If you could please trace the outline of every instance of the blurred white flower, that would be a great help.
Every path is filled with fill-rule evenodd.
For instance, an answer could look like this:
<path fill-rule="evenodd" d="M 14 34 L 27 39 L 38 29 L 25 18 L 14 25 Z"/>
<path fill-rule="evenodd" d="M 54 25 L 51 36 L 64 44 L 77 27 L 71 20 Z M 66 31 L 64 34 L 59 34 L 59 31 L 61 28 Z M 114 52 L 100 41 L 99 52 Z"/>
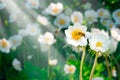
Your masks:
<path fill-rule="evenodd" d="M 15 12 L 14 14 L 10 14 L 8 22 L 9 21 L 11 23 L 16 21 L 17 19 L 17 14 Z"/>
<path fill-rule="evenodd" d="M 113 77 L 117 77 L 117 72 L 115 67 L 113 67 L 112 71 L 112 75 Z"/>
<path fill-rule="evenodd" d="M 120 29 L 118 28 L 113 27 L 110 31 L 111 33 L 111 35 L 115 40 L 120 41 Z"/>
<path fill-rule="evenodd" d="M 117 23 L 117 19 L 118 21 L 120 18 L 120 9 L 117 9 L 113 12 L 112 16 Z"/>
<path fill-rule="evenodd" d="M 15 70 L 20 71 L 22 70 L 21 66 L 21 62 L 17 59 L 15 58 L 12 62 L 12 66 L 13 66 Z"/>
<path fill-rule="evenodd" d="M 70 16 L 72 13 L 72 9 L 70 8 L 65 9 L 65 13 L 64 11 L 65 15 Z"/>
<path fill-rule="evenodd" d="M 32 9 L 33 8 L 34 9 L 38 9 L 39 7 L 39 0 L 27 0 L 25 4 L 26 7 Z"/>
<path fill-rule="evenodd" d="M 57 64 L 57 59 L 49 59 L 49 65 L 53 66 Z"/>
<path fill-rule="evenodd" d="M 27 58 L 29 60 L 31 60 L 33 56 L 34 55 L 28 55 Z"/>
<path fill-rule="evenodd" d="M 70 21 L 69 17 L 63 14 L 61 14 L 57 16 L 54 22 L 55 25 L 59 27 L 59 29 L 63 28 L 67 28 L 69 26 L 70 22 Z"/>
<path fill-rule="evenodd" d="M 28 33 L 26 29 L 21 29 L 19 30 L 18 31 L 18 35 L 24 37 L 28 35 Z"/>
<path fill-rule="evenodd" d="M 94 10 L 88 10 L 86 11 L 85 12 L 85 17 L 88 23 L 91 24 L 98 21 L 97 19 L 98 17 L 97 11 L 96 13 Z"/>
<path fill-rule="evenodd" d="M 83 20 L 83 16 L 81 12 L 77 11 L 74 11 L 71 16 L 71 19 L 72 23 L 80 23 L 81 24 Z"/>
<path fill-rule="evenodd" d="M 41 44 L 45 44 L 50 45 L 54 44 L 56 41 L 54 38 L 54 35 L 52 33 L 48 32 L 47 31 L 44 35 L 40 35 L 38 39 L 38 40 Z"/>
<path fill-rule="evenodd" d="M 101 8 L 97 10 L 98 16 L 101 18 L 110 18 L 110 13 L 107 9 Z"/>
<path fill-rule="evenodd" d="M 105 80 L 101 77 L 95 77 L 97 78 L 92 78 L 92 80 Z"/>
<path fill-rule="evenodd" d="M 73 46 L 72 45 L 72 50 L 79 53 L 82 52 L 82 48 L 78 46 L 77 47 Z"/>
<path fill-rule="evenodd" d="M 68 74 L 74 74 L 75 73 L 76 67 L 73 65 L 71 65 L 65 64 L 64 69 L 65 73 Z"/>
<path fill-rule="evenodd" d="M 5 4 L 0 2 L 0 10 L 4 9 L 6 6 Z"/>
<path fill-rule="evenodd" d="M 42 44 L 41 42 L 40 46 L 41 52 L 47 52 L 49 48 L 48 44 Z"/>
<path fill-rule="evenodd" d="M 49 22 L 47 18 L 47 17 L 39 15 L 38 14 L 37 21 L 39 22 L 43 25 L 46 26 L 50 23 Z"/>
<path fill-rule="evenodd" d="M 0 39 L 0 51 L 5 53 L 9 53 L 10 51 L 11 46 L 8 40 L 4 39 Z"/>
<path fill-rule="evenodd" d="M 11 45 L 11 48 L 15 49 L 19 46 L 21 45 L 23 38 L 22 37 L 18 35 L 15 35 L 11 37 L 10 36 L 9 41 Z"/>
<path fill-rule="evenodd" d="M 46 10 L 47 13 L 52 15 L 55 16 L 59 14 L 63 11 L 63 4 L 58 2 L 59 3 L 50 3 L 50 4 Z"/>
<path fill-rule="evenodd" d="M 37 35 L 39 34 L 41 30 L 40 29 L 38 26 L 38 24 L 28 24 L 26 30 L 28 34 L 32 36 Z"/>
<path fill-rule="evenodd" d="M 90 8 L 92 7 L 91 3 L 87 2 L 84 6 L 83 4 L 83 8 L 86 10 L 92 9 Z"/>
<path fill-rule="evenodd" d="M 87 38 L 86 40 L 85 35 L 87 28 L 86 26 L 78 24 L 77 22 L 76 24 L 73 25 L 75 26 L 69 26 L 67 30 L 65 30 L 66 39 L 67 43 L 72 45 L 76 47 L 79 46 L 86 46 L 87 44 Z"/>
<path fill-rule="evenodd" d="M 105 35 L 95 32 L 97 33 L 91 33 L 91 38 L 89 40 L 89 45 L 91 49 L 97 52 L 101 52 L 102 53 L 108 51 L 110 43 L 109 37 L 108 39 Z"/>

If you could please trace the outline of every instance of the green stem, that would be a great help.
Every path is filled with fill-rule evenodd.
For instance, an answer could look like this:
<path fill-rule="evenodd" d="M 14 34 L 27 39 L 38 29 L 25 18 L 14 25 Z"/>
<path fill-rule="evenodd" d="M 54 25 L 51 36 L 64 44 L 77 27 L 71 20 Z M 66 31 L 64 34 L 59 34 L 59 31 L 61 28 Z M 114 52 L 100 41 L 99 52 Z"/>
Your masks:
<path fill-rule="evenodd" d="M 49 80 L 50 77 L 50 73 L 49 75 L 50 71 L 49 61 L 50 55 L 50 47 L 49 45 L 48 54 L 48 80 Z"/>
<path fill-rule="evenodd" d="M 111 72 L 109 67 L 109 63 L 107 57 L 105 57 L 106 65 L 108 73 L 109 80 L 110 78 L 111 80 Z"/>
<path fill-rule="evenodd" d="M 85 56 L 86 48 L 87 47 L 83 47 L 82 60 L 81 58 L 80 70 L 79 80 L 82 80 L 82 68 Z"/>
<path fill-rule="evenodd" d="M 69 78 L 69 80 L 74 80 L 73 77 L 72 73 Z"/>
<path fill-rule="evenodd" d="M 89 80 L 92 80 L 93 75 L 95 68 L 95 67 L 97 63 L 98 55 L 96 54 L 94 62 L 90 75 Z"/>

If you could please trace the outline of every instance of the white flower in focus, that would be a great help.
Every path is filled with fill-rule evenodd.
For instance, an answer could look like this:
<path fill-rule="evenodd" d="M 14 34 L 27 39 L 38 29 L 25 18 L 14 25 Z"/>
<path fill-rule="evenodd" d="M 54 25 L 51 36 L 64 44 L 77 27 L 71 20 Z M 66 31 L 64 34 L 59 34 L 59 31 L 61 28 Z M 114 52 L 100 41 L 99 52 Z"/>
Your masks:
<path fill-rule="evenodd" d="M 97 78 L 92 78 L 92 80 L 105 80 L 101 77 L 95 77 Z"/>
<path fill-rule="evenodd" d="M 118 28 L 113 27 L 110 31 L 111 33 L 111 35 L 115 40 L 120 41 L 120 29 Z"/>
<path fill-rule="evenodd" d="M 6 5 L 5 4 L 0 2 L 0 10 L 4 9 Z"/>
<path fill-rule="evenodd" d="M 65 64 L 64 69 L 65 73 L 68 74 L 74 74 L 75 73 L 76 67 L 73 65 L 71 65 Z"/>
<path fill-rule="evenodd" d="M 112 15 L 112 16 L 116 22 L 119 18 L 120 20 L 120 9 L 118 9 L 114 11 Z"/>
<path fill-rule="evenodd" d="M 38 9 L 39 7 L 39 0 L 27 0 L 27 2 L 25 4 L 26 7 L 32 9 L 33 8 L 34 9 Z"/>
<path fill-rule="evenodd" d="M 77 11 L 74 11 L 71 16 L 71 19 L 72 23 L 77 23 L 81 24 L 83 20 L 83 16 L 81 12 Z"/>
<path fill-rule="evenodd" d="M 110 18 L 110 14 L 108 10 L 103 8 L 101 8 L 97 10 L 98 16 L 101 18 Z"/>
<path fill-rule="evenodd" d="M 50 23 L 49 22 L 47 18 L 47 17 L 39 15 L 38 14 L 37 21 L 39 22 L 43 25 L 46 26 Z"/>
<path fill-rule="evenodd" d="M 57 59 L 49 59 L 49 65 L 53 66 L 57 64 Z"/>
<path fill-rule="evenodd" d="M 9 53 L 10 51 L 11 46 L 8 40 L 4 39 L 0 39 L 0 51 L 5 53 Z"/>
<path fill-rule="evenodd" d="M 12 62 L 12 66 L 13 66 L 15 70 L 20 71 L 22 70 L 20 61 L 15 58 Z"/>
<path fill-rule="evenodd" d="M 63 4 L 58 2 L 59 3 L 51 3 L 46 10 L 47 13 L 52 15 L 55 16 L 59 14 L 63 11 Z"/>
<path fill-rule="evenodd" d="M 76 24 L 73 25 L 75 26 L 71 26 L 67 28 L 69 29 L 65 30 L 66 39 L 67 43 L 72 45 L 76 47 L 79 46 L 86 46 L 87 44 L 87 38 L 85 38 L 85 35 L 87 28 L 86 26 L 82 25 L 76 23 Z"/>
<path fill-rule="evenodd" d="M 109 38 L 108 39 L 105 35 L 95 32 L 97 33 L 93 33 L 92 32 L 91 37 L 89 40 L 89 45 L 91 49 L 97 52 L 101 52 L 101 53 L 105 52 L 109 50 L 110 41 Z"/>
<path fill-rule="evenodd" d="M 60 28 L 60 29 L 63 28 L 67 28 L 69 26 L 70 22 L 70 21 L 69 17 L 63 14 L 61 14 L 57 16 L 54 22 L 54 24 Z"/>
<path fill-rule="evenodd" d="M 85 17 L 88 23 L 91 24 L 98 21 L 97 19 L 98 17 L 97 11 L 96 13 L 94 10 L 87 10 L 85 13 Z"/>
<path fill-rule="evenodd" d="M 16 49 L 17 47 L 21 45 L 23 37 L 22 39 L 22 37 L 18 35 L 15 35 L 11 37 L 10 36 L 9 41 L 11 45 L 11 48 Z"/>
<path fill-rule="evenodd" d="M 32 36 L 37 35 L 40 33 L 40 27 L 39 29 L 38 24 L 28 24 L 26 30 L 28 34 Z"/>
<path fill-rule="evenodd" d="M 54 35 L 52 33 L 48 32 L 47 31 L 44 35 L 40 35 L 38 39 L 38 40 L 41 44 L 45 44 L 50 45 L 54 44 L 56 41 L 54 38 Z"/>

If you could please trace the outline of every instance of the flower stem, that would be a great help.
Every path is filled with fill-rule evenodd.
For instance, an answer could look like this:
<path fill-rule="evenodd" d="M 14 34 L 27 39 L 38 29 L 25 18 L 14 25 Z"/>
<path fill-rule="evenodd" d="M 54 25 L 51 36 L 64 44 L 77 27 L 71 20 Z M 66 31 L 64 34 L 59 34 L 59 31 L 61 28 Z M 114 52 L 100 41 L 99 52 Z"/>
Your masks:
<path fill-rule="evenodd" d="M 94 62 L 90 75 L 89 80 L 92 80 L 93 75 L 95 68 L 95 67 L 97 63 L 98 55 L 96 54 Z"/>
<path fill-rule="evenodd" d="M 109 80 L 110 78 L 111 80 L 111 72 L 109 68 L 109 63 L 107 57 L 105 57 L 106 65 L 108 73 Z"/>
<path fill-rule="evenodd" d="M 49 45 L 48 52 L 48 80 L 49 80 L 50 76 L 50 73 L 49 75 L 50 71 L 49 61 L 50 55 L 50 47 Z"/>
<path fill-rule="evenodd" d="M 82 70 L 83 62 L 85 57 L 86 47 L 83 47 L 82 60 L 81 58 L 80 70 L 79 80 L 82 80 Z"/>

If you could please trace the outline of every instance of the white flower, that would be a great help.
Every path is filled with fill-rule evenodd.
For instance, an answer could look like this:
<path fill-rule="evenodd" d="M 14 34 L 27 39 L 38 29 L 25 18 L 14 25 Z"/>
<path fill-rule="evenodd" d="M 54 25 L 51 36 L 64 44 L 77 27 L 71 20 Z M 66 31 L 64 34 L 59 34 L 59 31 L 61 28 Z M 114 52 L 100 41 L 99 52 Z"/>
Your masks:
<path fill-rule="evenodd" d="M 54 35 L 52 33 L 48 32 L 47 31 L 44 35 L 40 35 L 38 39 L 38 40 L 41 44 L 45 44 L 50 45 L 54 44 L 56 41 L 54 38 Z"/>
<path fill-rule="evenodd" d="M 29 8 L 38 9 L 39 7 L 39 0 L 27 0 L 27 2 L 25 4 L 26 7 Z"/>
<path fill-rule="evenodd" d="M 15 49 L 19 46 L 21 45 L 23 37 L 22 39 L 22 37 L 18 35 L 15 35 L 11 37 L 10 36 L 9 41 L 10 43 L 12 48 Z"/>
<path fill-rule="evenodd" d="M 97 33 L 93 33 L 92 32 L 91 37 L 89 40 L 89 45 L 91 49 L 97 52 L 103 52 L 101 53 L 108 51 L 110 42 L 109 37 L 108 39 L 105 35 L 95 32 Z"/>
<path fill-rule="evenodd" d="M 108 10 L 103 8 L 101 8 L 97 10 L 98 16 L 101 18 L 110 18 L 110 14 Z"/>
<path fill-rule="evenodd" d="M 92 78 L 92 80 L 105 80 L 101 77 L 95 77 L 97 78 Z"/>
<path fill-rule="evenodd" d="M 18 35 L 24 37 L 28 35 L 28 33 L 26 29 L 21 29 L 18 31 Z"/>
<path fill-rule="evenodd" d="M 87 44 L 87 38 L 86 40 L 85 35 L 87 28 L 86 26 L 82 25 L 76 23 L 76 24 L 73 25 L 75 26 L 71 26 L 67 28 L 69 29 L 65 30 L 66 39 L 67 43 L 72 45 L 76 47 L 79 46 L 86 46 Z"/>
<path fill-rule="evenodd" d="M 112 71 L 112 75 L 113 77 L 117 77 L 117 72 L 115 67 L 113 67 Z"/>
<path fill-rule="evenodd" d="M 76 67 L 73 65 L 71 65 L 65 64 L 64 69 L 65 73 L 68 74 L 74 74 L 75 73 Z"/>
<path fill-rule="evenodd" d="M 72 9 L 70 8 L 65 9 L 65 13 L 64 11 L 65 15 L 67 15 L 68 16 L 72 14 Z"/>
<path fill-rule="evenodd" d="M 92 7 L 91 3 L 87 2 L 84 6 L 83 4 L 83 8 L 86 10 L 92 9 L 90 8 Z"/>
<path fill-rule="evenodd" d="M 4 9 L 6 5 L 5 4 L 0 2 L 0 10 Z"/>
<path fill-rule="evenodd" d="M 49 22 L 47 18 L 47 17 L 39 15 L 38 14 L 37 21 L 39 22 L 43 25 L 46 26 L 50 23 Z"/>
<path fill-rule="evenodd" d="M 9 53 L 10 51 L 11 46 L 8 40 L 4 39 L 0 39 L 0 51 L 5 53 Z"/>
<path fill-rule="evenodd" d="M 110 31 L 111 33 L 111 35 L 115 40 L 120 41 L 120 29 L 118 28 L 113 27 Z"/>
<path fill-rule="evenodd" d="M 29 60 L 31 60 L 33 56 L 34 55 L 28 55 L 27 58 Z"/>
<path fill-rule="evenodd" d="M 17 19 L 17 14 L 15 12 L 14 14 L 10 14 L 8 22 L 9 21 L 11 23 L 16 21 Z"/>
<path fill-rule="evenodd" d="M 57 59 L 49 59 L 49 65 L 53 66 L 57 64 Z"/>
<path fill-rule="evenodd" d="M 20 71 L 22 70 L 20 61 L 15 58 L 12 62 L 12 66 L 13 66 L 15 70 Z"/>
<path fill-rule="evenodd" d="M 69 26 L 70 22 L 70 21 L 69 17 L 63 14 L 61 14 L 57 16 L 54 22 L 54 24 L 60 28 L 60 29 L 63 28 L 67 28 Z"/>
<path fill-rule="evenodd" d="M 97 19 L 98 17 L 97 11 L 96 13 L 94 10 L 87 10 L 85 13 L 85 17 L 88 23 L 91 24 L 98 21 Z"/>
<path fill-rule="evenodd" d="M 81 24 L 83 20 L 83 16 L 81 12 L 77 11 L 74 11 L 71 16 L 71 19 L 72 23 L 80 23 Z"/>
<path fill-rule="evenodd" d="M 51 3 L 46 10 L 47 13 L 52 15 L 55 16 L 59 14 L 63 11 L 63 4 L 58 2 L 59 3 Z"/>
<path fill-rule="evenodd" d="M 115 21 L 118 21 L 116 20 L 120 19 L 120 9 L 118 9 L 114 11 L 112 15 Z"/>
<path fill-rule="evenodd" d="M 37 35 L 40 33 L 40 27 L 39 29 L 38 24 L 28 24 L 26 30 L 28 34 L 32 36 Z"/>

